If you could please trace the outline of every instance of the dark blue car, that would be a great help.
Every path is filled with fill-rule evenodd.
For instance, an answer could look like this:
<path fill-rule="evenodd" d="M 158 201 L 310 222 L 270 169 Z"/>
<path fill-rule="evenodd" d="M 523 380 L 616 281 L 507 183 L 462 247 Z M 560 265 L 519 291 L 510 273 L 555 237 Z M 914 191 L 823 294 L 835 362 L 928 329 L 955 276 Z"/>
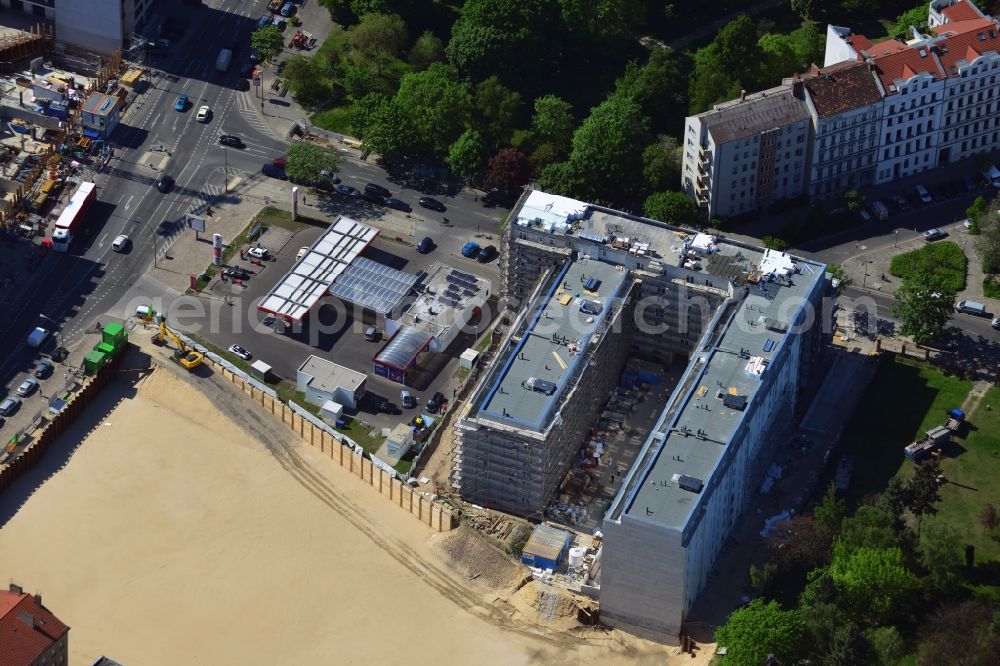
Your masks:
<path fill-rule="evenodd" d="M 282 180 L 287 180 L 287 176 L 284 171 L 274 166 L 270 163 L 265 163 L 262 167 L 262 173 L 266 176 Z"/>
<path fill-rule="evenodd" d="M 434 248 L 434 244 L 433 240 L 429 237 L 424 237 L 417 245 L 415 249 L 418 253 L 425 254 L 430 252 Z"/>

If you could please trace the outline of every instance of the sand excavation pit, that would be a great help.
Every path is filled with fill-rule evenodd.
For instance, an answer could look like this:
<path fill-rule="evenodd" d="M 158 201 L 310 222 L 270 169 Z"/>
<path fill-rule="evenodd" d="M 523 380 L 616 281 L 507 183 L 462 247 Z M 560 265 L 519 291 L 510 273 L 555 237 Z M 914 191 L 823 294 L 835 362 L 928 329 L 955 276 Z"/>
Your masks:
<path fill-rule="evenodd" d="M 662 663 L 676 651 L 611 631 L 612 639 L 585 640 L 512 621 L 506 610 L 493 604 L 497 593 L 470 583 L 437 544 L 443 539 L 303 443 L 227 383 L 212 375 L 193 377 L 171 363 L 140 379 L 126 373 L 109 385 L 52 448 L 43 463 L 0 496 L 0 570 L 4 576 L 42 594 L 46 605 L 70 627 L 70 665 L 86 666 L 103 653 L 123 663 L 150 666 L 185 663 L 222 665 L 325 664 L 497 664 Z"/>

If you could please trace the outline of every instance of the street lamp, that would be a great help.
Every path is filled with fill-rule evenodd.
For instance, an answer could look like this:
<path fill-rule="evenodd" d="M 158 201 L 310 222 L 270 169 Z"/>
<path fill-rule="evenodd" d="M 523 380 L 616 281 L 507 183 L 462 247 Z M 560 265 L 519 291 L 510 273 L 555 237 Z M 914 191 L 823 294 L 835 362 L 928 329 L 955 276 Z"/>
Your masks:
<path fill-rule="evenodd" d="M 228 147 L 224 145 L 224 158 L 225 162 L 224 173 L 224 192 L 228 194 Z"/>
<path fill-rule="evenodd" d="M 51 323 L 53 328 L 53 334 L 55 337 L 56 345 L 60 347 L 59 340 L 59 326 L 54 320 L 47 316 L 39 313 L 38 317 L 47 321 Z"/>
<path fill-rule="evenodd" d="M 862 260 L 863 268 L 863 288 L 866 288 L 866 283 L 868 275 L 868 267 L 869 261 L 865 260 Z"/>
<path fill-rule="evenodd" d="M 895 230 L 894 231 L 894 248 L 897 247 L 898 237 L 899 230 L 897 229 Z"/>

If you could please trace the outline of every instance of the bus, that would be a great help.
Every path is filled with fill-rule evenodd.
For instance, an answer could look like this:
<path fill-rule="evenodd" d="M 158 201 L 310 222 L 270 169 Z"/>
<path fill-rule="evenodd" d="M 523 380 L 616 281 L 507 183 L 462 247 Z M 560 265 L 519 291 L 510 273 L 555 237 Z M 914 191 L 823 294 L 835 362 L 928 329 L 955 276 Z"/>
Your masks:
<path fill-rule="evenodd" d="M 67 252 L 74 238 L 74 234 L 81 228 L 88 209 L 96 197 L 96 184 L 89 182 L 83 182 L 71 196 L 65 208 L 60 215 L 55 225 L 52 236 L 52 247 L 54 251 Z"/>

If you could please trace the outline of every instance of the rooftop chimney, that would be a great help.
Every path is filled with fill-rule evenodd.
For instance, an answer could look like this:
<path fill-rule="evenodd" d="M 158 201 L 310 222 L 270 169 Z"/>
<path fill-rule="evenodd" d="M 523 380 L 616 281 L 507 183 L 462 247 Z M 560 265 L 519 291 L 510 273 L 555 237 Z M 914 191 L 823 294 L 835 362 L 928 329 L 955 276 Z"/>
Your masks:
<path fill-rule="evenodd" d="M 18 585 L 12 582 L 11 581 L 9 588 L 10 593 L 14 594 L 19 595 L 23 593 L 23 589 Z"/>
<path fill-rule="evenodd" d="M 40 593 L 36 592 L 34 595 L 34 599 L 35 603 L 39 606 L 42 606 L 42 597 Z"/>
<path fill-rule="evenodd" d="M 746 90 L 742 89 L 740 93 L 740 101 L 743 102 L 746 100 Z"/>

